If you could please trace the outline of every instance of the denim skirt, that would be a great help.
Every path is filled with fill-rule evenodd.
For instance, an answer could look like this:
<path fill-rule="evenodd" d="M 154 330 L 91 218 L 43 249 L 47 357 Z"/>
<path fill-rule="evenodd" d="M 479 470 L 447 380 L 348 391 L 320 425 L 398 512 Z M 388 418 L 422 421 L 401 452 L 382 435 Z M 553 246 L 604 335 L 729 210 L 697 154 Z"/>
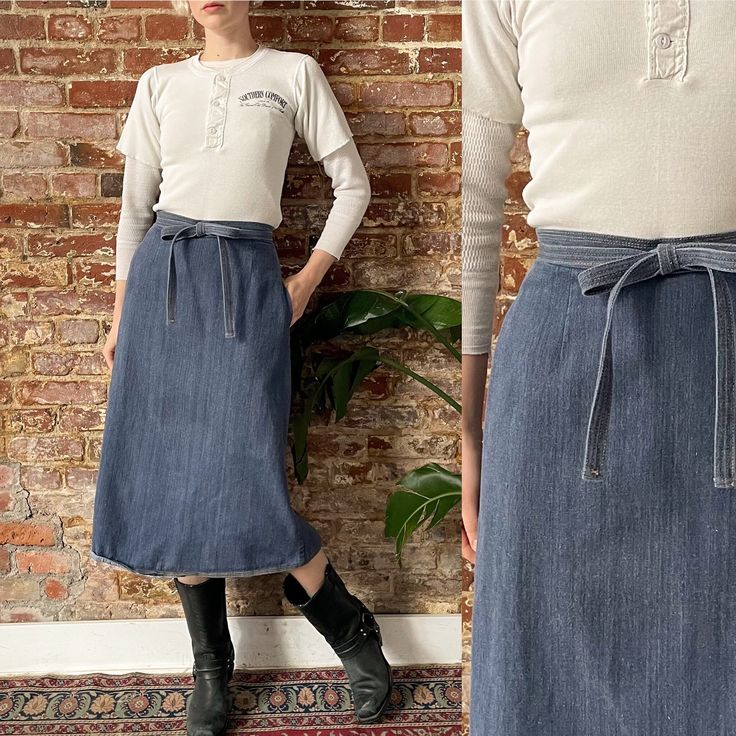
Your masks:
<path fill-rule="evenodd" d="M 472 616 L 470 722 L 472 736 L 731 736 L 736 734 L 736 456 L 736 348 L 736 232 L 655 241 L 568 230 L 537 229 L 540 250 L 503 321 L 492 359 L 485 413 L 478 538 Z"/>
<path fill-rule="evenodd" d="M 247 576 L 285 570 L 304 564 L 320 550 L 319 533 L 291 507 L 286 472 L 286 454 L 290 405 L 290 340 L 291 302 L 282 277 L 271 225 L 259 222 L 198 220 L 160 210 L 130 262 L 111 375 L 95 496 L 90 557 L 96 560 L 148 576 Z"/>

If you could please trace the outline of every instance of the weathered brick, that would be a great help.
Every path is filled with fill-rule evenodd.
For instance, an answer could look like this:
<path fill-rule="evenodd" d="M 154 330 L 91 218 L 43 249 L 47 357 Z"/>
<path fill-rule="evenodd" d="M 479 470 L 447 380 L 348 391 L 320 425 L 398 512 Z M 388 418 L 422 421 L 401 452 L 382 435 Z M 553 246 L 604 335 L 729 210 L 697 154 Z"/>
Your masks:
<path fill-rule="evenodd" d="M 444 80 L 435 82 L 406 82 L 402 81 L 374 82 L 367 82 L 360 85 L 360 98 L 363 104 L 369 107 L 439 107 L 452 105 L 454 96 L 454 85 L 452 81 Z"/>
<path fill-rule="evenodd" d="M 335 20 L 335 25 L 334 36 L 336 40 L 355 42 L 370 42 L 378 40 L 378 18 L 374 16 L 358 15 L 353 16 L 338 16 Z"/>
<path fill-rule="evenodd" d="M 144 34 L 146 39 L 156 41 L 175 41 L 186 39 L 188 35 L 189 22 L 186 16 L 170 13 L 155 13 L 145 17 L 143 21 Z"/>
<path fill-rule="evenodd" d="M 56 532 L 54 526 L 40 522 L 22 521 L 24 522 L 4 521 L 0 521 L 0 544 L 11 544 L 19 546 L 52 546 L 55 542 Z"/>
<path fill-rule="evenodd" d="M 93 24 L 91 19 L 82 15 L 60 14 L 51 14 L 48 19 L 48 40 L 75 41 L 83 41 L 92 37 L 93 33 Z"/>
<path fill-rule="evenodd" d="M 72 556 L 69 552 L 24 550 L 19 549 L 15 555 L 16 567 L 19 573 L 25 572 L 41 574 L 49 573 L 60 574 L 66 573 L 72 571 L 74 564 L 74 560 Z"/>
<path fill-rule="evenodd" d="M 286 31 L 288 39 L 292 41 L 312 41 L 329 42 L 333 36 L 333 29 L 334 21 L 332 17 L 328 16 L 307 15 L 295 14 L 287 16 L 286 25 Z"/>
<path fill-rule="evenodd" d="M 28 14 L 6 14 L 4 13 L 0 15 L 0 39 L 11 40 L 45 39 L 44 19 L 42 15 Z"/>
<path fill-rule="evenodd" d="M 321 50 L 318 60 L 326 74 L 359 74 L 363 75 L 392 74 L 409 74 L 412 68 L 412 58 L 408 52 L 396 49 L 379 47 L 367 49 L 355 49 Z"/>
<path fill-rule="evenodd" d="M 424 39 L 426 19 L 424 15 L 419 14 L 415 15 L 401 14 L 391 16 L 387 16 L 384 20 L 382 26 L 382 36 L 384 42 L 395 42 L 420 41 Z"/>

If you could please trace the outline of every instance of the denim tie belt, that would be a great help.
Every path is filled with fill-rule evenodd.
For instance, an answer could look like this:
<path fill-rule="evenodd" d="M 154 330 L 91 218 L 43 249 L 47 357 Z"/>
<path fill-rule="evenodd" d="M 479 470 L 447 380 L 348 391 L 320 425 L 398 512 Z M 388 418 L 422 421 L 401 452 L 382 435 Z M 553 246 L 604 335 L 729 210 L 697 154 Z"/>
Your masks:
<path fill-rule="evenodd" d="M 231 275 L 230 256 L 227 239 L 245 239 L 272 242 L 272 227 L 266 223 L 251 222 L 241 225 L 232 225 L 210 220 L 197 220 L 172 213 L 159 211 L 155 222 L 161 225 L 161 238 L 171 240 L 168 265 L 166 304 L 166 320 L 168 325 L 175 321 L 176 292 L 176 269 L 174 253 L 174 245 L 179 238 L 189 239 L 215 235 L 218 241 L 224 326 L 224 336 L 229 339 L 235 336 Z"/>
<path fill-rule="evenodd" d="M 539 258 L 558 265 L 582 268 L 577 278 L 584 295 L 609 291 L 605 326 L 599 360 L 597 378 L 587 428 L 582 479 L 601 479 L 605 457 L 612 396 L 611 326 L 613 311 L 619 293 L 625 286 L 678 271 L 707 271 L 711 287 L 715 324 L 715 358 L 716 362 L 713 479 L 716 488 L 733 488 L 736 484 L 736 316 L 733 299 L 725 273 L 736 273 L 736 232 L 689 238 L 672 238 L 655 241 L 602 234 L 545 229 L 538 229 Z"/>

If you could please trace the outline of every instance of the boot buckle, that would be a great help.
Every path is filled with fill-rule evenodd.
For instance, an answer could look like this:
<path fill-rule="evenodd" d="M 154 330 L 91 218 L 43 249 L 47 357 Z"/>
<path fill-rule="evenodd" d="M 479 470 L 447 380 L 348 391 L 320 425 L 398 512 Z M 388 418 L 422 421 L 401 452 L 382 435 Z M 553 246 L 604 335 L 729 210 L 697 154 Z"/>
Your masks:
<path fill-rule="evenodd" d="M 368 609 L 364 607 L 361 616 L 361 631 L 364 637 L 368 635 L 371 632 L 376 633 L 379 645 L 383 644 L 380 628 L 374 616 Z"/>
<path fill-rule="evenodd" d="M 370 634 L 375 634 L 377 638 L 379 645 L 382 645 L 382 638 L 379 625 L 369 610 L 365 607 L 361 607 L 360 624 L 356 633 L 347 640 L 337 645 L 333 645 L 334 651 L 342 658 L 355 653 L 359 651 Z"/>

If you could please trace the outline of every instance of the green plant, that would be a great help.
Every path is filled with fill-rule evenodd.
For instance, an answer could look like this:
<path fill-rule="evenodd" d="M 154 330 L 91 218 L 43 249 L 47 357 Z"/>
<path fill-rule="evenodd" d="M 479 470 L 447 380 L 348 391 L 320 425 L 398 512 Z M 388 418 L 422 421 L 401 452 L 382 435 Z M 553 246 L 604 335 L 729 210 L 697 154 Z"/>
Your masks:
<path fill-rule="evenodd" d="M 369 344 L 353 350 L 343 349 L 336 355 L 322 354 L 314 347 L 346 334 L 369 336 L 388 329 L 412 328 L 428 332 L 459 364 L 462 356 L 455 346 L 460 336 L 460 302 L 449 297 L 429 294 L 413 294 L 403 291 L 392 293 L 376 290 L 357 290 L 341 294 L 334 300 L 300 320 L 292 333 L 292 386 L 299 407 L 294 416 L 292 453 L 297 481 L 302 484 L 308 475 L 308 432 L 314 417 L 333 410 L 335 421 L 340 421 L 346 414 L 350 400 L 363 380 L 380 365 L 399 371 L 436 394 L 459 414 L 461 405 L 438 386 L 391 355 Z M 422 523 L 431 528 L 439 523 L 460 499 L 460 475 L 431 462 L 408 473 L 396 482 L 403 488 L 390 496 L 386 509 L 385 535 L 396 539 L 396 553 L 399 558 L 406 540 Z"/>

